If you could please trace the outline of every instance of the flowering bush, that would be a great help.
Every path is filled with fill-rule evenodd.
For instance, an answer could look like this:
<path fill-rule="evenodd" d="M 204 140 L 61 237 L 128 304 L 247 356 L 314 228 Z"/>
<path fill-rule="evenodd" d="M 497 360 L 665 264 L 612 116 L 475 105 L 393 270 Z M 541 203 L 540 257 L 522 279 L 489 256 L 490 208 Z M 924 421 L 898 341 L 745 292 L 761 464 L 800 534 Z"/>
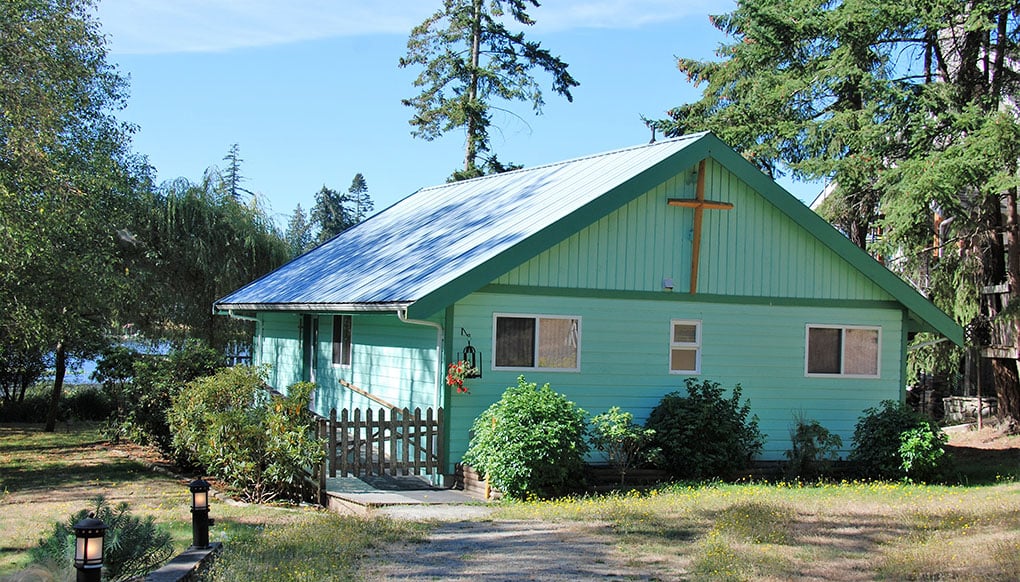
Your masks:
<path fill-rule="evenodd" d="M 469 389 L 464 384 L 465 378 L 470 377 L 474 370 L 465 361 L 457 361 L 449 364 L 446 380 L 447 385 L 456 389 L 456 393 L 468 393 Z"/>

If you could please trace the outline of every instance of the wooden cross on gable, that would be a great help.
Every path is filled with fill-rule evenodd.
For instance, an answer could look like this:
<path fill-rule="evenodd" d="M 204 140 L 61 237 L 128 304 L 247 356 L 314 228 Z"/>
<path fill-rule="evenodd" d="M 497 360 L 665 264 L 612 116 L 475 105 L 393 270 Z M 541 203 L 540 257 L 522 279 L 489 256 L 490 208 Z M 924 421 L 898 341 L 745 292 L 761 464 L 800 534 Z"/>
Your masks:
<path fill-rule="evenodd" d="M 690 294 L 696 294 L 700 249 L 703 212 L 705 209 L 714 210 L 731 210 L 734 206 L 730 203 L 705 200 L 705 182 L 706 160 L 701 160 L 698 169 L 696 195 L 695 199 L 668 199 L 668 205 L 690 208 L 694 208 L 694 217 L 692 251 L 692 260 L 690 284 Z"/>

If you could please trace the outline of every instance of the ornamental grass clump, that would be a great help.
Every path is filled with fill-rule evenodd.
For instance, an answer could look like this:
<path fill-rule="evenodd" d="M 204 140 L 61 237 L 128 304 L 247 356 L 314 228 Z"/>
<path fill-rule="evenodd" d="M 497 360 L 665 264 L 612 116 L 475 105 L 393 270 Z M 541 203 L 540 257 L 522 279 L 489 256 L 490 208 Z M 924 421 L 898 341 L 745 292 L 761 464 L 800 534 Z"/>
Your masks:
<path fill-rule="evenodd" d="M 472 430 L 473 435 L 463 461 L 485 476 L 488 481 L 508 498 L 522 499 L 532 496 L 547 497 L 565 493 L 578 486 L 583 475 L 584 459 L 588 449 L 585 439 L 587 413 L 546 384 L 540 387 L 520 376 L 517 386 L 507 388 L 501 399 L 492 405 L 475 420 Z"/>
<path fill-rule="evenodd" d="M 174 554 L 170 533 L 154 523 L 152 515 L 142 518 L 131 514 L 128 503 L 122 502 L 112 507 L 103 495 L 91 499 L 91 508 L 82 510 L 70 516 L 66 521 L 55 523 L 48 537 L 40 541 L 39 545 L 30 552 L 35 563 L 43 564 L 59 578 L 63 576 L 71 579 L 76 540 L 73 526 L 86 517 L 93 516 L 103 522 L 108 528 L 105 535 L 103 558 L 103 579 L 114 582 L 135 579 L 157 568 Z"/>

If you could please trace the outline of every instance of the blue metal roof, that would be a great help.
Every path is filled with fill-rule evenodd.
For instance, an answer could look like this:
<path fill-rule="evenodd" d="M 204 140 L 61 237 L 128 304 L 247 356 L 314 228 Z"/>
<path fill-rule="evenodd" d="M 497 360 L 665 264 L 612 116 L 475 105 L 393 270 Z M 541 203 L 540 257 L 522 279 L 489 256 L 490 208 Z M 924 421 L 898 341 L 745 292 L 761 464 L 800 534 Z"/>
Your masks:
<path fill-rule="evenodd" d="M 422 189 L 316 248 L 214 303 L 219 310 L 321 309 L 340 310 L 389 310 L 405 307 L 507 251 L 702 138 L 707 134 L 693 135 L 566 161 Z M 682 168 L 671 168 L 673 174 Z"/>

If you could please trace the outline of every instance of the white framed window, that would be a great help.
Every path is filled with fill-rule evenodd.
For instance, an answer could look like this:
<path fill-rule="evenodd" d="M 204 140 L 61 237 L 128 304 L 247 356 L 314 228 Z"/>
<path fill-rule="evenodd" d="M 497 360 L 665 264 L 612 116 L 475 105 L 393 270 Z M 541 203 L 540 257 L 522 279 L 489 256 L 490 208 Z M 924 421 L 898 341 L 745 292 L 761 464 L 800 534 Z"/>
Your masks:
<path fill-rule="evenodd" d="M 702 334 L 702 322 L 698 320 L 672 320 L 670 326 L 670 345 L 669 368 L 671 374 L 700 374 Z"/>
<path fill-rule="evenodd" d="M 805 376 L 876 378 L 880 377 L 881 327 L 859 326 L 817 325 L 809 324 L 806 327 Z"/>
<path fill-rule="evenodd" d="M 346 367 L 350 367 L 352 362 L 352 315 L 333 315 L 332 340 L 332 364 L 335 366 Z"/>
<path fill-rule="evenodd" d="M 581 317 L 568 316 L 507 314 L 494 314 L 493 353 L 493 369 L 519 370 L 579 371 L 580 367 L 580 351 Z"/>

